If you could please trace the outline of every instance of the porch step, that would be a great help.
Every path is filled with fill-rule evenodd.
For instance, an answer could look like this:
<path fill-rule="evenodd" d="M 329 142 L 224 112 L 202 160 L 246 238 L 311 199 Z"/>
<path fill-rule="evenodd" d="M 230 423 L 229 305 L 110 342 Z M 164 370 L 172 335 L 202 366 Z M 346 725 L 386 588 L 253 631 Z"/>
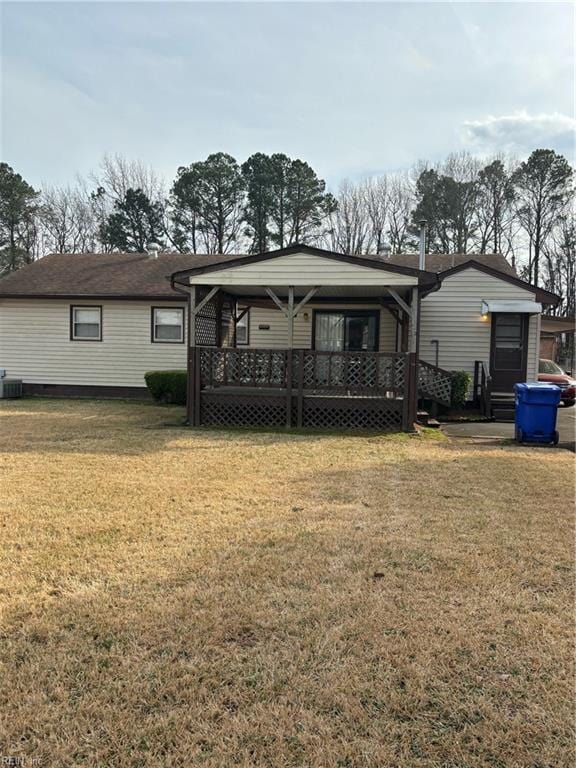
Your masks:
<path fill-rule="evenodd" d="M 515 398 L 513 394 L 509 393 L 493 393 L 491 405 L 492 407 L 492 415 L 496 422 L 515 422 Z"/>
<path fill-rule="evenodd" d="M 492 410 L 493 417 L 496 422 L 515 422 L 515 408 L 499 408 L 493 407 Z"/>
<path fill-rule="evenodd" d="M 438 422 L 436 418 L 432 416 L 426 411 L 419 410 L 417 413 L 417 423 L 423 426 L 436 429 L 440 427 L 440 422 Z"/>

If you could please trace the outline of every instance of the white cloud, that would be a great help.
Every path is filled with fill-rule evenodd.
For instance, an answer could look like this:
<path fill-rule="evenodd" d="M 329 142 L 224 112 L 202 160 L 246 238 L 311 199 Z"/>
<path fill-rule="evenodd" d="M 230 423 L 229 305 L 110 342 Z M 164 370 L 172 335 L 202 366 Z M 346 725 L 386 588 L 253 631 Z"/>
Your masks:
<path fill-rule="evenodd" d="M 509 115 L 497 116 L 489 116 L 480 120 L 467 121 L 462 124 L 462 136 L 464 143 L 481 151 L 514 153 L 524 155 L 538 148 L 549 148 L 565 154 L 570 160 L 574 160 L 574 146 L 576 131 L 576 119 L 557 112 L 552 113 L 532 114 L 522 111 Z"/>

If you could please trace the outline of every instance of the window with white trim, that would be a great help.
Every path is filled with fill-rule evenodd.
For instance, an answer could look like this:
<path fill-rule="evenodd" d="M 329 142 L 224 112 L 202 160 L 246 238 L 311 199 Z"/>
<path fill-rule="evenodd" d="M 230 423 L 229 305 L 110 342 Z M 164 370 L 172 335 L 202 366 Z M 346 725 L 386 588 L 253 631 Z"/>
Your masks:
<path fill-rule="evenodd" d="M 249 309 L 246 309 L 245 313 L 238 321 L 236 325 L 236 345 L 247 345 L 249 342 Z M 240 309 L 240 313 L 244 310 Z"/>
<path fill-rule="evenodd" d="M 99 306 L 71 306 L 71 340 L 86 341 L 102 341 L 102 308 Z"/>
<path fill-rule="evenodd" d="M 152 326 L 152 341 L 156 343 L 182 343 L 184 340 L 184 308 L 163 308 L 153 307 Z"/>

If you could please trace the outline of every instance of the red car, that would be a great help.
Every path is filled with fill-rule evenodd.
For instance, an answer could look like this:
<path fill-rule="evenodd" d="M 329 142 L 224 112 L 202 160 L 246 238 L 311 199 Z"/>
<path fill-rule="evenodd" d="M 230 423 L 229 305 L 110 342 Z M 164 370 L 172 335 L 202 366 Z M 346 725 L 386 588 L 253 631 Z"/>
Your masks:
<path fill-rule="evenodd" d="M 572 376 L 564 372 L 561 367 L 551 360 L 545 359 L 539 359 L 539 371 L 538 380 L 544 382 L 556 384 L 562 389 L 561 400 L 565 406 L 574 406 L 576 399 L 576 382 Z"/>

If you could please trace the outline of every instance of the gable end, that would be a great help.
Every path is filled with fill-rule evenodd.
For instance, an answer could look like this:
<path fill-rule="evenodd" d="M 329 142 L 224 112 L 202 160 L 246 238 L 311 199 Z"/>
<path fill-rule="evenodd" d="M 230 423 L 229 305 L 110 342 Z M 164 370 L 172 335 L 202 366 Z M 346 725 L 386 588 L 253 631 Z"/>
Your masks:
<path fill-rule="evenodd" d="M 531 284 L 519 278 L 488 266 L 472 259 L 454 267 L 439 273 L 439 278 L 441 282 L 446 278 L 471 268 L 495 278 L 516 286 L 534 294 L 535 300 L 541 303 L 555 306 L 560 302 L 561 297 L 553 293 L 539 287 Z"/>

